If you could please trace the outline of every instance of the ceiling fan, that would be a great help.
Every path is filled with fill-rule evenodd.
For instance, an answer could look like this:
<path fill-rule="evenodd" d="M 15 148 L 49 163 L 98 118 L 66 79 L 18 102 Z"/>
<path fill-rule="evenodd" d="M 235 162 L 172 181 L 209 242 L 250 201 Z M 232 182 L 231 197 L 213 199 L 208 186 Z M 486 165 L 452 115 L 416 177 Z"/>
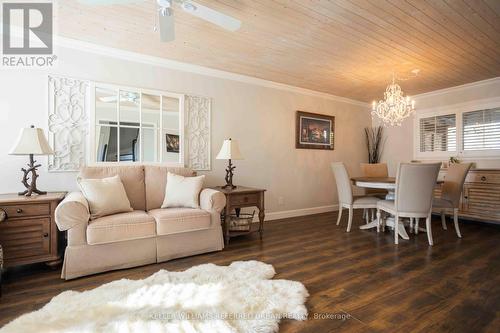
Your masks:
<path fill-rule="evenodd" d="M 120 102 L 128 102 L 133 103 L 138 105 L 139 103 L 139 96 L 137 93 L 129 92 L 122 92 L 124 91 L 120 92 Z M 116 103 L 118 99 L 116 95 L 112 95 L 110 96 L 102 96 L 98 97 L 99 101 L 100 101 L 104 103 Z"/>
<path fill-rule="evenodd" d="M 184 11 L 192 15 L 202 19 L 232 32 L 237 31 L 241 26 L 241 21 L 232 17 L 190 0 L 156 0 L 158 7 L 160 38 L 162 42 L 169 42 L 175 40 L 174 14 L 173 5 L 175 3 L 179 4 Z M 80 3 L 87 5 L 111 5 L 135 3 L 143 2 L 146 0 L 79 0 Z"/>

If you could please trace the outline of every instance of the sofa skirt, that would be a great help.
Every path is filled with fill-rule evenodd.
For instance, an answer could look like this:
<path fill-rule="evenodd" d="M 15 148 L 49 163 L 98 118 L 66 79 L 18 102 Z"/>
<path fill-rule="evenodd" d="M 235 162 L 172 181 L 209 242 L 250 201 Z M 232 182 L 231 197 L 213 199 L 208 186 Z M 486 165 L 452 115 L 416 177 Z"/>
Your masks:
<path fill-rule="evenodd" d="M 219 251 L 223 249 L 224 245 L 221 224 L 208 229 L 197 230 L 147 238 L 123 241 L 105 244 L 68 246 L 65 251 L 64 261 L 60 278 L 67 280 L 98 273 L 162 262 L 177 258 L 189 256 L 208 252 Z"/>
<path fill-rule="evenodd" d="M 173 259 L 190 256 L 203 253 L 218 251 L 222 250 L 224 247 L 224 243 L 222 233 L 222 229 L 220 224 L 212 228 L 199 230 L 193 230 L 186 232 L 157 236 L 157 263 Z"/>
<path fill-rule="evenodd" d="M 61 278 L 66 280 L 102 272 L 156 263 L 156 237 L 137 239 L 112 243 L 95 245 L 88 245 L 68 246 L 65 251 L 64 261 L 61 274 Z"/>

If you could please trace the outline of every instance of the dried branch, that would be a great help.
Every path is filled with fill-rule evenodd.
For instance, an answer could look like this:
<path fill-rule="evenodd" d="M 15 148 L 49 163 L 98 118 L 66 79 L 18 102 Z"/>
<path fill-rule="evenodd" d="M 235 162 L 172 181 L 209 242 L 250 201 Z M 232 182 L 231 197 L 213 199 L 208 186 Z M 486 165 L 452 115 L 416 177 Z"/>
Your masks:
<path fill-rule="evenodd" d="M 379 163 L 382 153 L 383 147 L 385 144 L 385 140 L 383 135 L 384 130 L 382 126 L 378 126 L 376 127 L 367 127 L 364 129 L 365 133 L 365 138 L 367 147 L 368 155 L 368 163 Z"/>

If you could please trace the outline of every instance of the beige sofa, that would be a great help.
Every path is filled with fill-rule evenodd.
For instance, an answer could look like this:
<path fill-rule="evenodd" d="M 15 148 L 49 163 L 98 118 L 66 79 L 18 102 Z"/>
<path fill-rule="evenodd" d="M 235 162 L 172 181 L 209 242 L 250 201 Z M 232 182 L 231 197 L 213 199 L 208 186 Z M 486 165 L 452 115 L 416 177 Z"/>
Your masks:
<path fill-rule="evenodd" d="M 89 221 L 89 207 L 87 201 L 80 192 L 73 192 L 67 195 L 57 208 L 55 214 L 55 219 L 59 230 L 68 230 L 67 237 L 68 243 L 66 248 L 61 277 L 66 280 L 95 273 L 166 261 L 171 259 L 224 249 L 220 217 L 220 213 L 225 205 L 225 197 L 221 192 L 210 189 L 203 189 L 200 194 L 200 209 L 184 208 L 159 208 L 163 202 L 168 171 L 185 176 L 195 175 L 190 169 L 160 166 L 140 165 L 138 166 L 119 166 L 85 167 L 80 172 L 81 178 L 101 178 L 119 175 L 122 181 L 132 207 L 135 211 L 107 216 Z"/>

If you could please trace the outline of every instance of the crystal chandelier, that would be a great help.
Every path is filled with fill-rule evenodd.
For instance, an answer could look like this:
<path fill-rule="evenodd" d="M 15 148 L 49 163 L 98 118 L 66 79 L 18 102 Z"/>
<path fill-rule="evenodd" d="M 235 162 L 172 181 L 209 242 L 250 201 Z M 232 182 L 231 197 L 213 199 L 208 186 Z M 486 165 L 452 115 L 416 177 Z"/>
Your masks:
<path fill-rule="evenodd" d="M 380 100 L 378 103 L 374 100 L 372 107 L 372 116 L 378 116 L 383 121 L 384 125 L 400 126 L 403 120 L 410 116 L 415 111 L 415 101 L 411 100 L 409 96 L 405 98 L 400 86 L 395 82 L 395 78 L 393 74 L 392 84 L 388 85 L 384 94 L 384 100 Z"/>

